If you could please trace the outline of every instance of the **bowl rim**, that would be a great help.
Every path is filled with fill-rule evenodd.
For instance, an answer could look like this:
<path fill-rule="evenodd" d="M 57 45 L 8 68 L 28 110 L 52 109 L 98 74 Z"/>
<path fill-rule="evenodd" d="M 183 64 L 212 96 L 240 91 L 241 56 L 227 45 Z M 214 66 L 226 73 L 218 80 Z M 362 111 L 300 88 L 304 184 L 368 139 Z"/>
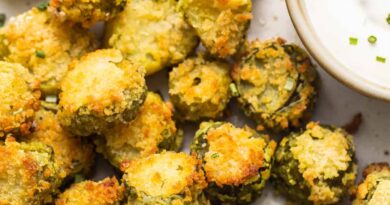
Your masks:
<path fill-rule="evenodd" d="M 390 88 L 388 88 L 369 82 L 361 77 L 351 72 L 348 68 L 344 66 L 328 51 L 324 45 L 322 45 L 311 24 L 305 9 L 304 8 L 304 0 L 285 0 L 287 7 L 291 19 L 300 39 L 311 55 L 318 63 L 323 69 L 340 82 L 348 87 L 357 91 L 365 96 L 372 97 L 389 102 L 390 102 Z"/>

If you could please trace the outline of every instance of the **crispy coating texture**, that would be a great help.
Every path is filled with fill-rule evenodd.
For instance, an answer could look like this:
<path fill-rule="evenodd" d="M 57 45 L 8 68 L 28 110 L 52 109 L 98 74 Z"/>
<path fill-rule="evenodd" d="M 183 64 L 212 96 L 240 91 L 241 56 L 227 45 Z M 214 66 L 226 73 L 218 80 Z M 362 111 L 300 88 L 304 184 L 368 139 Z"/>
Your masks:
<path fill-rule="evenodd" d="M 364 179 L 359 185 L 357 189 L 356 198 L 352 205 L 390 205 L 390 168 L 389 164 L 385 163 L 375 163 L 369 165 L 364 171 Z"/>
<path fill-rule="evenodd" d="M 247 115 L 251 117 L 259 123 L 264 125 L 268 128 L 277 131 L 285 130 L 291 127 L 296 127 L 300 126 L 301 122 L 310 118 L 310 112 L 314 104 L 316 93 L 316 89 L 314 85 L 316 78 L 316 72 L 312 66 L 310 59 L 306 52 L 294 44 L 286 44 L 283 39 L 278 38 L 262 42 L 256 40 L 249 43 L 241 60 L 233 69 L 232 74 L 240 95 L 238 99 L 240 105 Z"/>
<path fill-rule="evenodd" d="M 124 191 L 125 189 L 123 185 L 121 185 L 115 177 L 110 178 L 106 178 L 98 182 L 90 181 L 85 181 L 78 183 L 74 184 L 63 193 L 59 196 L 55 203 L 57 205 L 119 205 L 121 201 L 124 197 Z"/>
<path fill-rule="evenodd" d="M 57 173 L 54 164 L 53 153 L 51 148 L 41 143 L 17 143 L 14 138 L 11 137 L 6 139 L 6 141 L 1 143 L 0 148 L 0 204 L 5 205 L 23 205 L 27 204 L 32 205 L 40 205 L 52 201 L 51 195 L 56 189 L 57 181 Z"/>
<path fill-rule="evenodd" d="M 129 0 L 125 10 L 120 15 L 109 22 L 106 28 L 105 39 L 105 43 L 107 47 L 112 47 L 121 50 L 126 57 L 135 62 L 139 63 L 145 67 L 146 73 L 148 75 L 152 74 L 164 68 L 178 63 L 185 59 L 187 55 L 193 51 L 198 44 L 198 39 L 192 27 L 185 22 L 183 14 L 176 9 L 177 4 L 177 0 Z"/>
<path fill-rule="evenodd" d="M 9 63 L 0 60 L 0 138 L 4 137 L 8 133 L 14 133 L 20 135 L 24 135 L 29 134 L 35 111 L 39 109 L 39 104 L 40 92 L 37 90 L 38 84 L 28 70 L 19 64 Z"/>
<path fill-rule="evenodd" d="M 71 69 L 64 78 L 61 84 L 61 89 L 58 115 L 61 123 L 65 127 L 74 134 L 80 136 L 87 136 L 96 133 L 100 133 L 105 129 L 118 123 L 126 123 L 134 119 L 145 98 L 147 89 L 144 77 L 144 72 L 142 68 L 135 65 L 124 59 L 120 51 L 111 49 L 99 50 L 85 56 L 78 61 L 71 65 Z"/>
<path fill-rule="evenodd" d="M 163 153 L 151 155 L 145 158 L 134 161 L 127 167 L 123 178 L 128 196 L 126 204 L 149 205 L 153 205 L 157 204 L 164 205 L 182 205 L 186 204 L 199 205 L 209 205 L 209 201 L 204 196 L 202 190 L 207 186 L 203 172 L 199 167 L 199 161 L 195 158 L 184 153 L 164 152 Z"/>
<path fill-rule="evenodd" d="M 87 173 L 89 170 L 93 162 L 94 156 L 93 145 L 87 144 L 85 140 L 78 137 L 74 136 L 64 129 L 62 128 L 56 115 L 52 112 L 42 109 L 36 113 L 34 122 L 35 124 L 35 128 L 33 133 L 27 137 L 27 141 L 32 142 L 39 142 L 50 146 L 53 150 L 54 154 L 54 158 L 56 165 L 59 170 L 59 175 L 61 179 L 71 177 L 78 173 Z"/>
<path fill-rule="evenodd" d="M 276 142 L 268 140 L 268 136 L 259 134 L 255 131 L 247 126 L 242 129 L 234 127 L 231 123 L 223 122 L 203 122 L 196 134 L 191 146 L 192 153 L 203 162 L 203 168 L 209 185 L 206 192 L 214 204 L 246 204 L 251 202 L 255 199 L 260 196 L 263 189 L 270 176 L 273 155 L 276 148 Z"/>
<path fill-rule="evenodd" d="M 274 166 L 272 174 L 273 181 L 277 190 L 294 202 L 301 204 L 312 204 L 316 205 L 333 204 L 339 202 L 346 193 L 353 185 L 356 178 L 357 167 L 355 157 L 355 150 L 352 137 L 340 128 L 333 128 L 321 126 L 317 123 L 311 122 L 306 126 L 306 130 L 296 133 L 292 133 L 287 137 L 283 138 L 276 152 Z"/>
<path fill-rule="evenodd" d="M 252 0 L 180 0 L 179 4 L 182 9 L 183 10 L 188 21 L 195 29 L 203 44 L 211 54 L 223 58 L 228 57 L 236 53 L 243 42 L 252 17 L 251 11 L 252 11 Z"/>
<path fill-rule="evenodd" d="M 98 147 L 98 151 L 104 154 L 114 166 L 119 167 L 123 163 L 127 164 L 136 159 L 149 156 L 149 155 L 160 152 L 163 150 L 172 150 L 177 151 L 181 146 L 183 135 L 182 131 L 177 129 L 175 123 L 172 118 L 173 113 L 171 109 L 162 99 L 158 94 L 152 92 L 148 92 L 147 96 L 136 118 L 128 124 L 120 124 L 111 129 L 107 130 L 102 138 L 95 140 Z"/>
<path fill-rule="evenodd" d="M 50 17 L 47 11 L 41 11 L 36 8 L 34 8 L 29 11 L 11 19 L 7 25 L 0 29 L 0 39 L 8 50 L 0 53 L 5 60 L 11 62 L 19 63 L 29 69 L 40 82 L 40 88 L 44 95 L 53 95 L 58 93 L 59 87 L 59 83 L 67 71 L 68 66 L 72 60 L 77 58 L 86 53 L 95 49 L 97 45 L 95 37 L 89 32 L 76 26 L 71 26 L 68 24 L 63 24 Z"/>
<path fill-rule="evenodd" d="M 57 16 L 63 21 L 67 20 L 68 21 L 76 23 L 80 23 L 84 27 L 88 28 L 100 21 L 107 21 L 115 17 L 118 13 L 122 12 L 126 4 L 127 0 L 50 0 L 50 6 Z"/>
<path fill-rule="evenodd" d="M 178 119 L 185 121 L 198 121 L 204 119 L 216 119 L 222 117 L 224 109 L 225 109 L 230 99 L 231 95 L 229 88 L 232 81 L 229 75 L 230 65 L 223 61 L 208 61 L 201 55 L 195 58 L 189 58 L 172 70 L 169 75 L 169 94 L 174 105 Z"/>

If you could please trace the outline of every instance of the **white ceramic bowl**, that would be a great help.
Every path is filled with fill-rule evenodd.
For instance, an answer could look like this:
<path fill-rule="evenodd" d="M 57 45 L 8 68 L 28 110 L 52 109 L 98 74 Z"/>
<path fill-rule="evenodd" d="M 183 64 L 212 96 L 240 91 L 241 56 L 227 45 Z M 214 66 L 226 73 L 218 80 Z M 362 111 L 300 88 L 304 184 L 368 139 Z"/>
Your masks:
<path fill-rule="evenodd" d="M 385 100 L 390 102 L 390 26 L 386 21 L 390 6 L 390 1 L 382 0 L 328 0 L 324 1 L 316 0 L 286 0 L 286 2 L 291 18 L 298 33 L 303 43 L 312 55 L 324 69 L 334 77 L 349 87 L 369 96 Z M 372 44 L 368 42 L 368 36 L 374 35 L 378 39 L 376 43 Z M 350 44 L 350 38 L 354 38 L 358 39 L 357 45 Z M 385 64 L 376 59 L 377 57 L 386 58 Z"/>

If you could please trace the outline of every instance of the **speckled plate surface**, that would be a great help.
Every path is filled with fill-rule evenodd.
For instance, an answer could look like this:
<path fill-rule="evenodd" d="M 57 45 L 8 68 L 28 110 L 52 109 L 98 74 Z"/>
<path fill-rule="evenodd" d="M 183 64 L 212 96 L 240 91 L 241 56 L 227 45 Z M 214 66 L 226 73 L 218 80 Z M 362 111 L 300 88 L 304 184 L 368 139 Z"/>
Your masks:
<path fill-rule="evenodd" d="M 357 151 L 357 155 L 359 162 L 359 179 L 361 175 L 362 168 L 371 162 L 385 161 L 390 163 L 390 157 L 387 153 L 390 149 L 390 128 L 389 124 L 390 110 L 390 104 L 368 98 L 357 93 L 345 87 L 339 83 L 317 66 L 321 79 L 320 94 L 314 116 L 314 120 L 320 121 L 326 124 L 333 124 L 341 126 L 350 120 L 357 113 L 361 112 L 363 115 L 363 122 L 358 133 L 355 136 Z M 281 36 L 291 41 L 301 44 L 292 24 L 283 0 L 256 0 L 254 3 L 254 16 L 248 38 L 252 39 L 256 38 L 265 39 L 277 36 Z M 6 13 L 8 18 L 28 9 L 38 1 L 22 0 L 0 0 L 0 13 Z M 167 72 L 164 71 L 147 78 L 150 90 L 160 90 L 167 100 Z M 262 204 L 269 205 L 281 205 L 285 204 L 283 198 L 274 194 L 271 186 L 268 186 L 261 198 L 253 204 L 258 205 Z M 93 179 L 100 179 L 105 176 L 113 174 L 113 169 L 109 166 L 107 162 L 100 157 L 95 165 Z M 237 109 L 233 101 L 229 107 L 233 113 L 227 120 L 232 122 L 238 126 L 245 124 L 253 126 L 253 122 L 244 117 L 241 111 Z M 184 151 L 188 151 L 188 146 L 198 125 L 191 124 L 183 125 L 186 137 Z M 347 200 L 342 204 L 351 204 Z"/>

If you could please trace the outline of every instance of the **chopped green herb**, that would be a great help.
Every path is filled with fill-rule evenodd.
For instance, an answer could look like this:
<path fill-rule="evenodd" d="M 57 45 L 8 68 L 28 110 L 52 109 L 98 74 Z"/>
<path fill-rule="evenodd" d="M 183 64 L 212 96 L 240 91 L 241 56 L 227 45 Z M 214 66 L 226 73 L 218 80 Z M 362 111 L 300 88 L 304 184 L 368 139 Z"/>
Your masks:
<path fill-rule="evenodd" d="M 55 95 L 49 95 L 45 97 L 45 101 L 49 103 L 56 103 L 57 101 L 57 96 Z"/>
<path fill-rule="evenodd" d="M 389 13 L 386 19 L 387 22 L 390 26 L 390 13 Z"/>
<path fill-rule="evenodd" d="M 376 61 L 382 63 L 386 63 L 386 58 L 379 56 L 377 56 L 376 59 Z"/>
<path fill-rule="evenodd" d="M 295 84 L 293 79 L 291 78 L 287 78 L 286 85 L 285 83 L 284 89 L 289 90 L 287 91 L 291 91 L 294 87 L 294 83 Z"/>
<path fill-rule="evenodd" d="M 215 153 L 211 155 L 211 158 L 218 158 L 219 156 L 219 154 L 217 153 Z"/>
<path fill-rule="evenodd" d="M 81 182 L 85 180 L 85 177 L 83 175 L 77 174 L 76 176 L 75 174 L 74 181 L 76 183 L 77 183 Z"/>
<path fill-rule="evenodd" d="M 49 6 L 49 2 L 42 2 L 38 3 L 36 7 L 41 11 L 45 11 L 48 7 Z"/>
<path fill-rule="evenodd" d="M 239 92 L 235 84 L 233 83 L 232 82 L 229 86 L 229 88 L 233 96 L 235 97 L 239 96 Z"/>
<path fill-rule="evenodd" d="M 5 23 L 6 19 L 6 15 L 4 13 L 0 13 L 0 27 L 3 27 Z"/>
<path fill-rule="evenodd" d="M 350 37 L 349 40 L 350 45 L 357 45 L 358 43 L 358 38 Z"/>
<path fill-rule="evenodd" d="M 368 37 L 368 42 L 372 44 L 375 44 L 377 41 L 377 37 L 372 35 Z"/>
<path fill-rule="evenodd" d="M 41 58 L 45 58 L 46 56 L 44 52 L 42 51 L 36 51 L 35 53 L 37 57 Z"/>

